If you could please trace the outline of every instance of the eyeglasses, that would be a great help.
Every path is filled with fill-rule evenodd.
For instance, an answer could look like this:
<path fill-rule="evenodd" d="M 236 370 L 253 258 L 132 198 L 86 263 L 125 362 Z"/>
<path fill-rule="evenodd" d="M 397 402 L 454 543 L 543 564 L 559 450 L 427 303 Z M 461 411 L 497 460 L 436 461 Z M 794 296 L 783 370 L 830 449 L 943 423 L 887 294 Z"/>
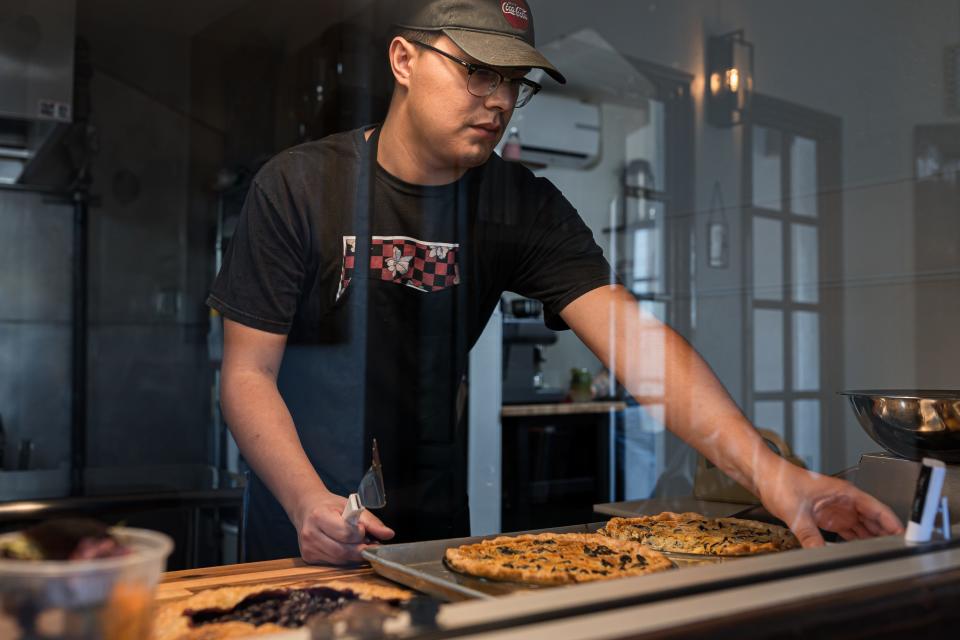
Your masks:
<path fill-rule="evenodd" d="M 482 98 L 492 95 L 499 88 L 502 83 L 507 82 L 512 95 L 514 96 L 515 108 L 520 108 L 527 104 L 533 96 L 541 90 L 541 85 L 525 78 L 508 79 L 493 68 L 468 62 L 450 54 L 440 49 L 419 41 L 411 40 L 412 43 L 441 55 L 459 64 L 467 69 L 467 90 L 474 96 Z"/>

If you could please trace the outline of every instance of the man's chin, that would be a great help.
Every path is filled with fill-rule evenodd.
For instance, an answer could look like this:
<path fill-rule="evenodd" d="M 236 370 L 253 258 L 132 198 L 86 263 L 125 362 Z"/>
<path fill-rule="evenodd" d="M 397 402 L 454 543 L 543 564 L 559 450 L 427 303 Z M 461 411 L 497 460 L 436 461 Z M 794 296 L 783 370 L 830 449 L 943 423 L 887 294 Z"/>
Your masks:
<path fill-rule="evenodd" d="M 482 165 L 488 160 L 493 152 L 492 148 L 483 147 L 469 150 L 459 155 L 459 162 L 462 167 L 467 169 Z"/>

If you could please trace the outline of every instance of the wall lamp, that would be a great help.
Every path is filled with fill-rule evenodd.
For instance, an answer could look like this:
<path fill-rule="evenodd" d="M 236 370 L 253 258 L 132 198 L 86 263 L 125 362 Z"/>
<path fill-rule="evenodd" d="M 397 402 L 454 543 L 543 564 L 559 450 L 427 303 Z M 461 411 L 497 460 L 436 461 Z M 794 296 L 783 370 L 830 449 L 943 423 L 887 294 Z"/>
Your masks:
<path fill-rule="evenodd" d="M 748 111 L 753 90 L 753 44 L 745 40 L 743 29 L 726 34 L 708 37 L 706 61 L 706 116 L 709 123 L 719 127 L 728 127 L 743 123 Z"/>

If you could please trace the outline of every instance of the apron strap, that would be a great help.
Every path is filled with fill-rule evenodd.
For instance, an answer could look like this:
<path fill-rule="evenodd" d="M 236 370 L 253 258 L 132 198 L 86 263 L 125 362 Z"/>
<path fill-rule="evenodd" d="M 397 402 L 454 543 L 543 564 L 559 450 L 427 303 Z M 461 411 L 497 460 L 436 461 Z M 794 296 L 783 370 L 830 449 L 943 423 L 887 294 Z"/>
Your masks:
<path fill-rule="evenodd" d="M 377 154 L 380 130 L 378 125 L 367 141 L 365 149 L 361 149 L 356 202 L 354 220 L 354 230 L 356 241 L 354 276 L 355 283 L 363 283 L 362 303 L 365 309 L 367 299 L 366 295 L 367 289 L 366 283 L 369 275 L 370 257 L 370 247 L 372 240 L 372 223 L 375 186 L 375 179 L 377 168 Z"/>
<path fill-rule="evenodd" d="M 354 213 L 354 232 L 356 239 L 354 275 L 351 280 L 352 295 L 355 302 L 352 308 L 349 331 L 357 350 L 353 374 L 360 380 L 368 380 L 367 374 L 370 358 L 369 335 L 368 331 L 370 314 L 376 311 L 370 306 L 370 254 L 372 218 L 377 160 L 377 152 L 380 126 L 378 126 L 367 142 L 366 149 L 361 147 L 359 168 Z M 363 435 L 362 447 L 366 452 L 369 430 L 367 424 L 369 419 L 368 410 L 374 390 L 365 382 L 360 392 L 359 421 Z M 363 460 L 368 455 L 364 451 Z"/>

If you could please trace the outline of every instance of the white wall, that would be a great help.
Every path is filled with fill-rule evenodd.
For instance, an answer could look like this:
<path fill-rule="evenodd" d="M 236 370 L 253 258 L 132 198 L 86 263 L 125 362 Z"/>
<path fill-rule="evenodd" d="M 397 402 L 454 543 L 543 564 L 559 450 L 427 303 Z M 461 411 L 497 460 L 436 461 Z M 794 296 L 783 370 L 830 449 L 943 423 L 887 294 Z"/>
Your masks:
<path fill-rule="evenodd" d="M 697 74 L 696 190 L 698 243 L 701 248 L 713 180 L 720 179 L 728 208 L 741 204 L 737 129 L 719 130 L 702 123 L 703 53 L 706 36 L 743 28 L 755 48 L 755 85 L 758 92 L 836 115 L 843 120 L 843 265 L 845 275 L 843 349 L 846 387 L 957 386 L 948 369 L 922 366 L 940 354 L 918 352 L 913 337 L 926 320 L 915 313 L 912 190 L 912 132 L 914 125 L 944 122 L 943 47 L 960 41 L 958 6 L 951 1 L 865 0 L 789 2 L 785 0 L 699 0 L 638 2 L 617 0 L 587 3 L 571 0 L 530 0 L 540 43 L 584 27 L 594 28 L 623 54 Z M 742 401 L 742 307 L 735 289 L 740 286 L 739 258 L 741 254 L 737 216 L 731 216 L 731 268 L 723 272 L 698 268 L 699 320 L 692 339 L 737 400 Z M 825 434 L 831 446 L 843 449 L 846 463 L 855 463 L 861 451 L 878 449 L 861 433 L 850 412 L 845 425 L 828 425 Z M 956 295 L 956 278 L 942 282 L 944 296 Z"/>

